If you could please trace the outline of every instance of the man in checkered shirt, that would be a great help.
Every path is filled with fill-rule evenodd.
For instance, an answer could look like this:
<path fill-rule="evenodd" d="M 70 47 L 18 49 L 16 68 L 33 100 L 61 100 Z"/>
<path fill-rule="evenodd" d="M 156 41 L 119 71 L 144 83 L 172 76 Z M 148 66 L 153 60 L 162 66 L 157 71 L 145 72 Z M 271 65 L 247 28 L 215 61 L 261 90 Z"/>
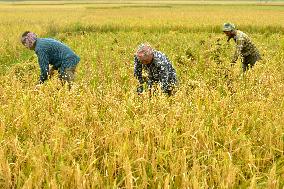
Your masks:
<path fill-rule="evenodd" d="M 168 96 L 172 96 L 178 83 L 176 72 L 172 65 L 172 64 L 168 57 L 163 53 L 154 49 L 148 44 L 140 44 L 134 56 L 134 76 L 138 79 L 139 83 L 137 90 L 137 92 L 139 95 L 143 93 L 144 89 L 143 84 L 145 81 L 151 94 L 152 84 L 159 84 L 163 93 L 170 95 Z M 142 75 L 142 70 L 144 70 L 148 73 L 145 80 Z"/>

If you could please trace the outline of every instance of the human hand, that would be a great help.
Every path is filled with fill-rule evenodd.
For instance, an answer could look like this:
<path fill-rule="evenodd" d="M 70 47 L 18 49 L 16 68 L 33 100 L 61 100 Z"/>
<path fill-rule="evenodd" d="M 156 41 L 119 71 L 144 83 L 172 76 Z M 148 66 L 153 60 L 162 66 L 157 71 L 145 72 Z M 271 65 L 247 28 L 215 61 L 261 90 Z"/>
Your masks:
<path fill-rule="evenodd" d="M 152 92 L 150 88 L 148 92 L 148 97 L 151 98 L 152 96 Z"/>
<path fill-rule="evenodd" d="M 138 85 L 136 92 L 137 90 L 138 95 L 143 93 L 143 86 L 141 85 L 139 87 Z"/>
<path fill-rule="evenodd" d="M 49 72 L 48 73 L 50 79 L 54 74 L 54 70 L 55 71 L 54 67 L 50 67 L 52 68 L 49 68 Z"/>

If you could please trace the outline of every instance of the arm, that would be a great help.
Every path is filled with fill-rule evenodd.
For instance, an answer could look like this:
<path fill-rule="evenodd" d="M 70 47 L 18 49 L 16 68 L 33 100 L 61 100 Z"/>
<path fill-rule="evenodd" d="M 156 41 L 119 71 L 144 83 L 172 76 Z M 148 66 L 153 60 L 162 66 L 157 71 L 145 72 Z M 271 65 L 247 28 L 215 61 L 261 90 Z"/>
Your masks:
<path fill-rule="evenodd" d="M 151 91 L 153 83 L 152 75 L 149 74 L 148 77 L 147 86 L 148 84 L 149 94 L 151 94 Z"/>
<path fill-rule="evenodd" d="M 39 67 L 40 65 L 40 74 L 41 72 L 40 76 L 39 81 L 40 84 L 44 83 L 44 81 L 48 79 L 49 65 L 48 59 L 45 53 L 43 52 L 37 52 Z"/>
<path fill-rule="evenodd" d="M 239 59 L 238 58 L 241 54 L 242 48 L 243 50 L 244 40 L 242 39 L 238 39 L 236 42 L 236 47 L 234 55 L 232 61 L 232 63 L 237 63 L 235 62 Z"/>
<path fill-rule="evenodd" d="M 170 61 L 167 57 L 160 57 L 159 67 L 160 73 L 160 80 L 161 88 L 164 94 L 165 93 L 169 93 L 170 87 L 169 83 L 170 69 L 171 62 Z"/>
<path fill-rule="evenodd" d="M 169 78 L 169 74 L 170 76 L 169 70 L 167 64 L 161 64 L 160 71 L 160 80 L 161 88 L 164 94 L 165 93 L 169 93 L 170 89 L 169 82 L 168 84 Z"/>
<path fill-rule="evenodd" d="M 144 82 L 142 76 L 142 64 L 141 64 L 136 56 L 134 56 L 134 77 L 138 79 L 139 83 L 139 85 L 137 89 L 137 93 L 140 94 L 143 92 L 143 84 Z"/>

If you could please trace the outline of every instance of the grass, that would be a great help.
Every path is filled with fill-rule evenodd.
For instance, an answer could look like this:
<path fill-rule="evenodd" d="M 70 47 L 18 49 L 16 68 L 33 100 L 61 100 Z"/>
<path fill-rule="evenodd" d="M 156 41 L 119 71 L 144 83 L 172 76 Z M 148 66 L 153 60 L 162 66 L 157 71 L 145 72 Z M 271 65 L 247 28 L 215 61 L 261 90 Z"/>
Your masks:
<path fill-rule="evenodd" d="M 0 187 L 5 188 L 213 188 L 280 188 L 284 186 L 283 173 L 284 108 L 283 99 L 283 57 L 284 53 L 282 23 L 284 16 L 281 10 L 260 10 L 259 6 L 244 7 L 239 5 L 231 6 L 174 6 L 169 13 L 167 9 L 142 7 L 117 9 L 89 9 L 84 5 L 64 5 L 58 6 L 32 5 L 28 11 L 23 7 L 16 7 L 9 5 L 1 5 L 0 10 L 1 21 L 0 30 L 1 73 L 0 78 Z M 47 82 L 38 91 L 34 90 L 39 71 L 36 55 L 22 47 L 18 37 L 24 30 L 33 30 L 41 36 L 51 36 L 69 45 L 82 58 L 77 71 L 76 85 L 71 92 L 65 87 L 61 87 L 56 77 Z M 169 98 L 162 95 L 157 95 L 150 99 L 138 97 L 135 93 L 137 82 L 133 76 L 133 54 L 138 44 L 147 40 L 157 49 L 165 52 L 172 61 L 180 79 L 180 88 L 176 96 Z M 228 20 L 234 22 L 251 37 L 261 51 L 263 60 L 244 76 L 241 75 L 240 61 L 235 67 L 230 67 L 229 62 L 234 49 L 233 41 L 227 44 L 225 35 L 217 30 Z M 232 15 L 227 13 L 235 10 L 236 14 Z M 277 14 L 278 20 L 274 19 Z"/>

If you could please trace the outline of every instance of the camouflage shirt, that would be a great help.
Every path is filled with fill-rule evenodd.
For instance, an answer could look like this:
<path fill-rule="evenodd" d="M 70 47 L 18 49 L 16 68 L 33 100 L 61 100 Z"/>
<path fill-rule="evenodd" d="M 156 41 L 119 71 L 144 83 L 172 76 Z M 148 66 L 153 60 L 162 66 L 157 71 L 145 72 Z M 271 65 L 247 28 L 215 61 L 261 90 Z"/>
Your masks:
<path fill-rule="evenodd" d="M 144 80 L 142 76 L 142 70 L 146 71 L 148 75 L 147 80 L 147 84 L 149 88 L 151 88 L 154 82 L 159 83 L 163 92 L 167 93 L 171 90 L 172 86 L 173 86 L 177 84 L 177 79 L 176 72 L 167 56 L 161 52 L 159 51 L 154 50 L 153 52 L 154 56 L 152 62 L 149 64 L 145 65 L 141 63 L 138 59 L 136 55 L 134 57 L 134 75 L 138 80 L 140 85 L 137 89 L 138 94 L 143 92 L 143 86 Z"/>
<path fill-rule="evenodd" d="M 233 38 L 236 43 L 236 49 L 233 57 L 232 62 L 236 62 L 239 56 L 245 57 L 249 55 L 252 55 L 258 57 L 258 61 L 260 59 L 260 55 L 258 50 L 255 45 L 254 45 L 249 37 L 244 33 L 242 31 L 236 30 L 236 34 Z"/>

